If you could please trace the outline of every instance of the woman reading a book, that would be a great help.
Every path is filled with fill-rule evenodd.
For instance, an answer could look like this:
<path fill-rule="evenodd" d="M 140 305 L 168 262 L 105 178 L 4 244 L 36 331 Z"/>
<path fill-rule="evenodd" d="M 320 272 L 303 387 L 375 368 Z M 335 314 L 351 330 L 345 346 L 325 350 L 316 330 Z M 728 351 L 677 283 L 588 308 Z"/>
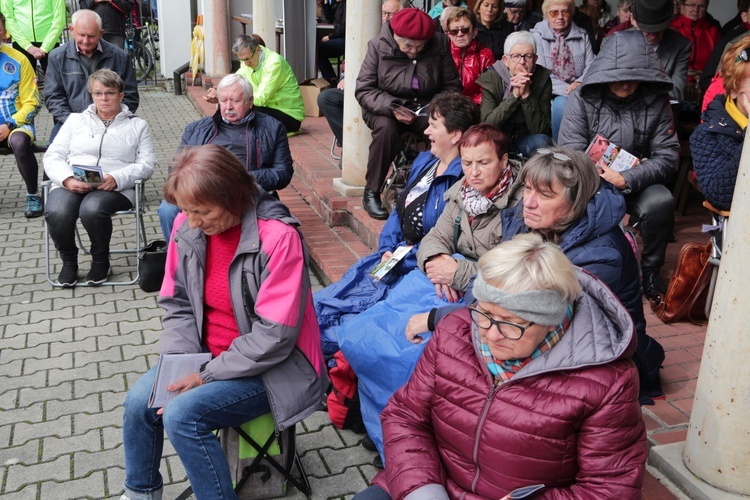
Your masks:
<path fill-rule="evenodd" d="M 527 234 L 505 242 L 480 257 L 474 290 L 475 302 L 447 316 L 437 328 L 408 382 L 394 394 L 382 414 L 386 469 L 374 478 L 373 485 L 355 498 L 374 500 L 397 498 L 486 498 L 490 499 L 519 498 L 640 498 L 648 447 L 641 410 L 637 402 L 638 376 L 630 357 L 635 347 L 632 318 L 606 285 L 572 265 L 556 243 L 544 242 L 539 234 Z"/>
<path fill-rule="evenodd" d="M 641 265 L 643 274 L 643 289 L 646 297 L 653 300 L 666 291 L 666 287 L 659 274 L 665 259 L 666 248 L 672 236 L 674 221 L 674 200 L 670 191 L 665 185 L 673 179 L 678 169 L 679 146 L 669 100 L 669 92 L 672 88 L 672 80 L 664 71 L 657 55 L 640 32 L 628 30 L 616 33 L 606 38 L 598 55 L 584 77 L 579 91 L 571 95 L 561 126 L 558 145 L 583 152 L 600 136 L 622 149 L 619 156 L 625 158 L 625 151 L 641 161 L 635 167 L 619 172 L 600 163 L 595 167 L 592 160 L 590 168 L 598 168 L 601 177 L 615 186 L 625 197 L 631 226 L 639 228 L 643 241 Z"/>
<path fill-rule="evenodd" d="M 159 470 L 165 431 L 185 468 L 196 498 L 217 499 L 236 499 L 227 460 L 213 431 L 221 428 L 239 426 L 271 411 L 277 429 L 283 430 L 318 410 L 328 386 L 310 288 L 307 252 L 298 229 L 299 223 L 283 204 L 258 187 L 254 179 L 232 153 L 219 145 L 207 145 L 181 149 L 173 161 L 172 170 L 163 188 L 166 201 L 181 207 L 168 251 L 165 276 L 158 302 L 165 310 L 158 350 L 162 354 L 211 352 L 211 360 L 167 388 L 178 394 L 162 408 L 148 407 L 156 372 L 154 367 L 130 388 L 124 405 L 123 436 L 125 463 L 125 497 L 131 499 L 161 498 L 163 483 Z"/>
<path fill-rule="evenodd" d="M 70 114 L 43 158 L 44 169 L 53 184 L 45 204 L 45 215 L 51 236 L 63 262 L 57 282 L 64 287 L 74 287 L 78 279 L 78 250 L 75 240 L 75 225 L 79 216 L 91 242 L 92 265 L 86 277 L 87 285 L 96 286 L 105 282 L 110 274 L 109 251 L 112 228 L 111 213 L 132 208 L 135 200 L 134 184 L 136 180 L 145 180 L 151 177 L 157 162 L 151 132 L 147 122 L 133 115 L 122 102 L 124 98 L 124 83 L 118 74 L 108 69 L 100 69 L 88 77 L 88 90 L 94 101 L 84 112 Z"/>

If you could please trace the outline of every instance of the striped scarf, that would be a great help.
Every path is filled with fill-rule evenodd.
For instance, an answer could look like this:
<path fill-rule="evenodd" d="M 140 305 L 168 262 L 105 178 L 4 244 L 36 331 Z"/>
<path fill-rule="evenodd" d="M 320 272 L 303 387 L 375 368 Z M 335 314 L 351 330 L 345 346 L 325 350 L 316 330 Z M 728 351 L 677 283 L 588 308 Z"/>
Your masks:
<path fill-rule="evenodd" d="M 494 378 L 496 383 L 502 384 L 508 381 L 519 371 L 532 360 L 551 349 L 562 337 L 569 326 L 573 315 L 573 308 L 572 304 L 568 306 L 565 319 L 554 330 L 550 331 L 544 339 L 536 348 L 529 357 L 522 360 L 497 360 L 491 353 L 488 345 L 480 341 L 480 350 L 484 361 Z"/>

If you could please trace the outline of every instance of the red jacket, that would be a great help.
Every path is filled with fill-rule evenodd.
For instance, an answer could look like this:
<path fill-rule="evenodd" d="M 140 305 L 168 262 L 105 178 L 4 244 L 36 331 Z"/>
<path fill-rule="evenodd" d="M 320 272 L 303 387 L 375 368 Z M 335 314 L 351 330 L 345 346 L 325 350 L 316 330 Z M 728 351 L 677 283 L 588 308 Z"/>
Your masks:
<path fill-rule="evenodd" d="M 691 41 L 691 53 L 688 66 L 689 70 L 702 71 L 704 68 L 715 45 L 721 37 L 720 30 L 709 23 L 705 17 L 701 18 L 697 21 L 693 21 L 683 15 L 681 15 L 673 20 L 670 27 L 678 32 Z M 691 75 L 690 81 L 696 79 Z"/>
<path fill-rule="evenodd" d="M 461 50 L 451 42 L 450 47 L 451 53 L 463 86 L 463 94 L 471 98 L 477 105 L 481 105 L 482 93 L 482 88 L 476 84 L 477 78 L 488 68 L 494 63 L 496 59 L 491 50 L 475 39 L 466 50 L 462 57 Z"/>
<path fill-rule="evenodd" d="M 579 269 L 578 276 L 584 290 L 576 301 L 573 321 L 558 344 L 522 368 L 511 380 L 493 390 L 493 379 L 478 353 L 469 312 L 465 308 L 449 315 L 439 323 L 408 383 L 395 393 L 382 414 L 386 468 L 372 481 L 398 500 L 411 493 L 416 500 L 431 488 L 443 486 L 450 497 L 471 500 L 500 498 L 519 487 L 543 483 L 547 487 L 533 498 L 620 499 L 640 498 L 647 451 L 645 429 L 638 400 L 638 374 L 629 356 L 634 347 L 633 323 L 624 307 L 599 280 Z"/>

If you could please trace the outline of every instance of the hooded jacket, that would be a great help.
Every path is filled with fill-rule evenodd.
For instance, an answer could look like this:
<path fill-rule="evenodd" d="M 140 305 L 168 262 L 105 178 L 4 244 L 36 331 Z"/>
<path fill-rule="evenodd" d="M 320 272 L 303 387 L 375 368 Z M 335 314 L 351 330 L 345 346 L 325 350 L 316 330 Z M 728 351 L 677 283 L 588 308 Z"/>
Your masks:
<path fill-rule="evenodd" d="M 364 112 L 391 117 L 394 107 L 410 102 L 420 107 L 428 103 L 438 94 L 451 91 L 460 92 L 462 87 L 451 53 L 447 36 L 436 32 L 414 59 L 410 59 L 399 49 L 394 37 L 389 21 L 383 25 L 380 35 L 368 42 L 366 55 L 362 63 L 356 84 L 355 96 Z M 415 76 L 418 82 L 418 90 L 412 89 L 412 82 Z"/>
<path fill-rule="evenodd" d="M 669 28 L 676 31 L 689 40 L 692 44 L 689 62 L 689 69 L 699 71 L 703 70 L 715 46 L 720 39 L 721 35 L 719 28 L 710 24 L 705 16 L 695 21 L 692 20 L 683 15 L 680 15 L 672 21 Z"/>
<path fill-rule="evenodd" d="M 572 54 L 576 81 L 581 81 L 588 72 L 590 66 L 594 60 L 594 54 L 589 36 L 586 31 L 571 21 L 570 30 L 565 39 Z M 537 64 L 549 69 L 553 67 L 551 52 L 556 42 L 557 37 L 548 22 L 544 20 L 536 24 L 531 31 L 536 40 L 538 60 Z M 572 82 L 568 83 L 551 74 L 553 88 L 552 91 L 554 96 L 566 96 L 565 91 Z"/>
<path fill-rule="evenodd" d="M 637 401 L 638 379 L 635 367 L 629 358 L 634 348 L 633 325 L 629 314 L 606 286 L 584 271 L 576 270 L 583 290 L 575 301 L 573 320 L 557 345 L 525 365 L 510 381 L 497 386 L 479 353 L 479 338 L 466 307 L 448 316 L 440 324 L 425 349 L 409 382 L 395 393 L 382 414 L 386 469 L 372 481 L 387 490 L 393 499 L 443 498 L 439 494 L 426 496 L 444 489 L 448 497 L 472 500 L 499 498 L 520 487 L 543 483 L 546 487 L 533 498 L 640 499 L 648 446 L 640 407 Z"/>
<path fill-rule="evenodd" d="M 475 39 L 465 50 L 463 54 L 461 49 L 457 47 L 452 43 L 450 45 L 451 54 L 463 86 L 463 94 L 471 98 L 475 104 L 480 105 L 482 100 L 482 89 L 476 82 L 480 75 L 492 65 L 495 61 L 495 57 L 491 50 Z"/>
<path fill-rule="evenodd" d="M 289 185 L 293 175 L 293 163 L 285 128 L 278 120 L 254 110 L 250 110 L 251 116 L 242 127 L 226 124 L 221 117 L 221 113 L 218 109 L 213 116 L 203 118 L 187 125 L 182 137 L 180 147 L 209 144 L 214 142 L 221 128 L 226 128 L 238 136 L 238 143 L 244 143 L 244 148 L 240 151 L 233 147 L 236 143 L 228 144 L 216 143 L 229 149 L 243 162 L 247 172 L 254 175 L 259 185 L 268 192 L 282 189 Z"/>
<path fill-rule="evenodd" d="M 109 174 L 115 179 L 118 191 L 129 199 L 131 203 L 135 202 L 134 182 L 138 179 L 150 179 L 157 162 L 153 139 L 147 122 L 135 116 L 121 103 L 119 112 L 110 125 L 106 126 L 96 113 L 96 107 L 93 103 L 82 113 L 72 113 L 63 125 L 54 141 L 50 144 L 43 160 L 45 172 L 53 182 L 52 190 L 61 187 L 64 180 L 73 176 L 72 165 L 100 166 L 104 175 Z"/>
<path fill-rule="evenodd" d="M 232 304 L 240 336 L 233 341 L 228 350 L 211 360 L 200 375 L 205 382 L 260 375 L 266 390 L 277 429 L 282 430 L 305 418 L 319 408 L 329 383 L 321 352 L 319 331 L 313 307 L 308 268 L 309 257 L 298 229 L 299 223 L 283 204 L 261 191 L 255 198 L 254 205 L 243 214 L 240 240 L 235 256 L 230 265 L 228 278 Z M 163 332 L 159 340 L 159 353 L 190 353 L 203 352 L 204 289 L 206 252 L 206 235 L 199 229 L 191 229 L 181 213 L 175 221 L 172 244 L 168 247 L 166 270 L 158 302 L 166 310 L 162 322 Z"/>
<path fill-rule="evenodd" d="M 0 8 L 6 19 L 6 29 L 16 43 L 25 50 L 32 46 L 32 43 L 41 43 L 40 47 L 47 55 L 55 47 L 66 24 L 66 8 L 64 0 L 49 0 L 45 1 L 33 0 L 1 0 Z"/>
<path fill-rule="evenodd" d="M 690 145 L 696 177 L 701 190 L 708 201 L 715 207 L 721 210 L 730 210 L 734 192 L 744 140 L 745 132 L 731 117 L 725 109 L 726 96 L 718 95 L 711 102 L 702 117 L 703 122 L 697 126 L 690 138 Z"/>
<path fill-rule="evenodd" d="M 511 73 L 504 61 L 496 61 L 489 70 L 483 73 L 476 82 L 483 90 L 482 102 L 480 108 L 481 120 L 496 126 L 506 133 L 510 138 L 523 136 L 529 134 L 551 134 L 551 113 L 552 83 L 549 70 L 537 64 L 534 68 L 530 84 L 530 96 L 525 99 L 519 99 L 514 96 L 510 87 Z"/>
<path fill-rule="evenodd" d="M 75 40 L 72 39 L 49 53 L 47 70 L 45 74 L 44 91 L 45 104 L 48 110 L 53 116 L 56 122 L 64 122 L 70 114 L 83 112 L 93 101 L 87 88 L 87 80 L 90 74 L 86 65 L 80 60 Z M 95 69 L 110 69 L 120 75 L 124 83 L 125 98 L 123 102 L 131 112 L 136 113 L 139 103 L 139 94 L 134 69 L 128 53 L 103 39 L 100 40 L 101 54 Z"/>
<path fill-rule="evenodd" d="M 655 53 L 650 49 L 641 33 L 636 31 L 623 31 L 611 35 L 604 43 L 599 54 L 591 65 L 579 88 L 571 94 L 561 125 L 558 145 L 584 152 L 598 133 L 642 160 L 637 166 L 621 173 L 627 184 L 622 194 L 636 193 L 655 183 L 664 183 L 670 181 L 678 170 L 679 145 L 676 133 L 668 94 L 672 87 L 671 79 L 664 71 Z M 638 81 L 640 85 L 633 94 L 625 98 L 616 97 L 609 89 L 609 82 Z"/>
<path fill-rule="evenodd" d="M 509 187 L 505 194 L 496 200 L 486 213 L 475 217 L 471 223 L 461 200 L 461 189 L 462 181 L 458 181 L 445 193 L 446 205 L 437 223 L 423 239 L 417 254 L 417 263 L 424 273 L 426 263 L 430 258 L 442 254 L 452 255 L 458 253 L 467 258 L 457 260 L 458 267 L 450 285 L 455 290 L 464 291 L 477 271 L 476 259 L 500 243 L 502 236 L 502 225 L 500 210 L 518 203 L 520 190 Z M 509 166 L 515 170 L 514 179 L 519 168 L 512 161 Z"/>

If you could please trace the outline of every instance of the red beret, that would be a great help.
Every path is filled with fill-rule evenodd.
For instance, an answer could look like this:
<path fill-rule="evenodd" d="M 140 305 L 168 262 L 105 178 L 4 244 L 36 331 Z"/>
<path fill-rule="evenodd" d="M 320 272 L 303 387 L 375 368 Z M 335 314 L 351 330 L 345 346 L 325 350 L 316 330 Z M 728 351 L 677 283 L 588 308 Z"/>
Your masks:
<path fill-rule="evenodd" d="M 433 37 L 435 30 L 435 22 L 422 10 L 415 8 L 406 8 L 398 11 L 390 21 L 394 34 L 400 37 L 415 40 L 427 40 Z"/>

